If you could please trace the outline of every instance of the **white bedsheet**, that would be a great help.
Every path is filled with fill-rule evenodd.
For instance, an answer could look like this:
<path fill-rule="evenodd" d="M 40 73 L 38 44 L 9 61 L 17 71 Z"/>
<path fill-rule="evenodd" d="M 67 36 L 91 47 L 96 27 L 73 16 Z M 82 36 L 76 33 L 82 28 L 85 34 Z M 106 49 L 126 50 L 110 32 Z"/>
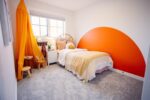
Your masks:
<path fill-rule="evenodd" d="M 59 53 L 58 57 L 58 61 L 61 65 L 65 66 L 65 59 L 66 55 L 70 52 L 77 52 L 82 51 L 86 51 L 88 49 L 64 49 L 62 50 L 61 50 L 57 53 Z"/>
<path fill-rule="evenodd" d="M 113 67 L 113 62 L 110 56 L 102 56 L 104 57 L 100 57 L 95 59 L 91 62 L 90 63 L 87 68 L 87 69 L 82 76 L 77 75 L 78 78 L 81 79 L 86 75 L 86 76 L 89 75 L 88 77 L 90 77 L 87 79 L 91 80 L 96 77 L 96 73 L 99 73 L 103 71 Z M 61 65 L 65 66 L 65 62 L 66 58 L 65 60 L 66 55 L 70 52 L 83 52 L 87 50 L 85 49 L 64 49 L 60 51 L 59 52 L 58 61 Z M 69 70 L 69 69 L 67 70 L 74 72 L 72 73 L 76 74 L 73 70 Z M 88 73 L 89 69 L 90 71 L 91 74 Z M 96 68 L 93 68 L 94 67 Z"/>
<path fill-rule="evenodd" d="M 104 70 L 111 69 L 113 66 L 113 62 L 110 56 L 102 56 L 104 57 L 100 57 L 96 59 L 95 59 L 91 62 L 87 68 L 88 68 L 87 71 L 89 70 L 94 72 L 91 74 L 85 74 L 88 72 L 84 72 L 83 76 L 84 75 L 89 75 L 88 78 L 89 76 L 89 80 L 91 80 L 96 77 L 96 73 L 100 73 L 104 71 Z M 94 70 L 94 68 L 92 67 L 97 67 L 95 68 L 97 70 Z"/>

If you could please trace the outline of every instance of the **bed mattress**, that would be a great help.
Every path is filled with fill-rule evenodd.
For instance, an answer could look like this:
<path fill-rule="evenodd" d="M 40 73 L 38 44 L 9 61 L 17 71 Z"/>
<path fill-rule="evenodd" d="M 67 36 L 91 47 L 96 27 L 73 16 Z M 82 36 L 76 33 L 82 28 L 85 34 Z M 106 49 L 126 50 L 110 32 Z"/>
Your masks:
<path fill-rule="evenodd" d="M 64 49 L 60 51 L 59 52 L 58 60 L 59 64 L 62 64 L 60 65 L 65 66 L 66 69 L 72 72 L 80 79 L 85 79 L 86 76 L 87 80 L 86 78 L 87 81 L 91 80 L 96 77 L 96 73 L 101 73 L 103 71 L 113 67 L 113 62 L 110 56 L 109 55 L 105 55 L 100 57 L 98 57 L 92 60 L 88 65 L 86 69 L 83 73 L 82 75 L 79 75 L 75 70 L 70 67 L 72 66 L 68 66 L 66 62 L 67 62 L 66 60 L 67 56 L 71 56 L 71 53 L 75 54 L 74 55 L 78 54 L 82 54 L 88 50 L 84 49 Z"/>

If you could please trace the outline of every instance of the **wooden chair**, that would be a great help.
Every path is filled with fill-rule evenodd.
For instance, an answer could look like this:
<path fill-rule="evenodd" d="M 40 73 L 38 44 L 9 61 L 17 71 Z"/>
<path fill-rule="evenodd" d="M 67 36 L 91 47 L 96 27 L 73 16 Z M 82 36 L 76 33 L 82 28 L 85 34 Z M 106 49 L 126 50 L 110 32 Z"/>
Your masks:
<path fill-rule="evenodd" d="M 30 71 L 31 67 L 29 66 L 24 66 L 22 70 L 22 74 L 23 76 L 23 72 L 27 72 L 28 73 L 28 77 L 31 77 L 31 75 Z"/>
<path fill-rule="evenodd" d="M 41 66 L 45 67 L 43 66 L 47 64 L 46 63 L 45 59 L 41 58 L 40 58 L 37 56 L 36 55 L 35 62 L 36 62 L 38 66 L 38 70 L 39 68 L 40 70 Z"/>
<path fill-rule="evenodd" d="M 25 56 L 24 59 L 24 66 L 30 66 L 31 67 L 30 70 L 32 74 L 33 62 L 33 56 Z"/>

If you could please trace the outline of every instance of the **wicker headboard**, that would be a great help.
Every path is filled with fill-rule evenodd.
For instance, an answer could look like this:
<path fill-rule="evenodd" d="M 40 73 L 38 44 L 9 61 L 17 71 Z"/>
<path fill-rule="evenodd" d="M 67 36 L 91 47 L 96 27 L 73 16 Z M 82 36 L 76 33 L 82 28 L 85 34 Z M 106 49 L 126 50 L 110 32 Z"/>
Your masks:
<path fill-rule="evenodd" d="M 64 35 L 60 35 L 56 40 L 57 49 L 60 50 L 64 49 L 65 48 L 67 43 L 70 42 L 75 43 L 72 41 L 74 41 L 72 36 L 70 34 L 66 34 Z"/>

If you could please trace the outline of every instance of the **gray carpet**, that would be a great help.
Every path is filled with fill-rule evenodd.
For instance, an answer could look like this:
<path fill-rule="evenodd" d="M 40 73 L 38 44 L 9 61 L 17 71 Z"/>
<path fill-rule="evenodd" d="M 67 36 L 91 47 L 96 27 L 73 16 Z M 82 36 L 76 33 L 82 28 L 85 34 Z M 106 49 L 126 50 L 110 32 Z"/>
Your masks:
<path fill-rule="evenodd" d="M 18 82 L 18 100 L 139 100 L 141 99 L 141 95 L 143 82 L 134 79 L 126 76 L 121 75 L 115 72 L 109 71 L 105 71 L 101 74 L 97 74 L 97 77 L 93 80 L 88 83 L 84 83 L 81 81 L 75 76 L 70 72 L 66 71 L 65 69 L 61 67 L 56 64 L 40 69 L 39 71 L 38 69 L 34 69 L 31 78 L 26 78 Z"/>

